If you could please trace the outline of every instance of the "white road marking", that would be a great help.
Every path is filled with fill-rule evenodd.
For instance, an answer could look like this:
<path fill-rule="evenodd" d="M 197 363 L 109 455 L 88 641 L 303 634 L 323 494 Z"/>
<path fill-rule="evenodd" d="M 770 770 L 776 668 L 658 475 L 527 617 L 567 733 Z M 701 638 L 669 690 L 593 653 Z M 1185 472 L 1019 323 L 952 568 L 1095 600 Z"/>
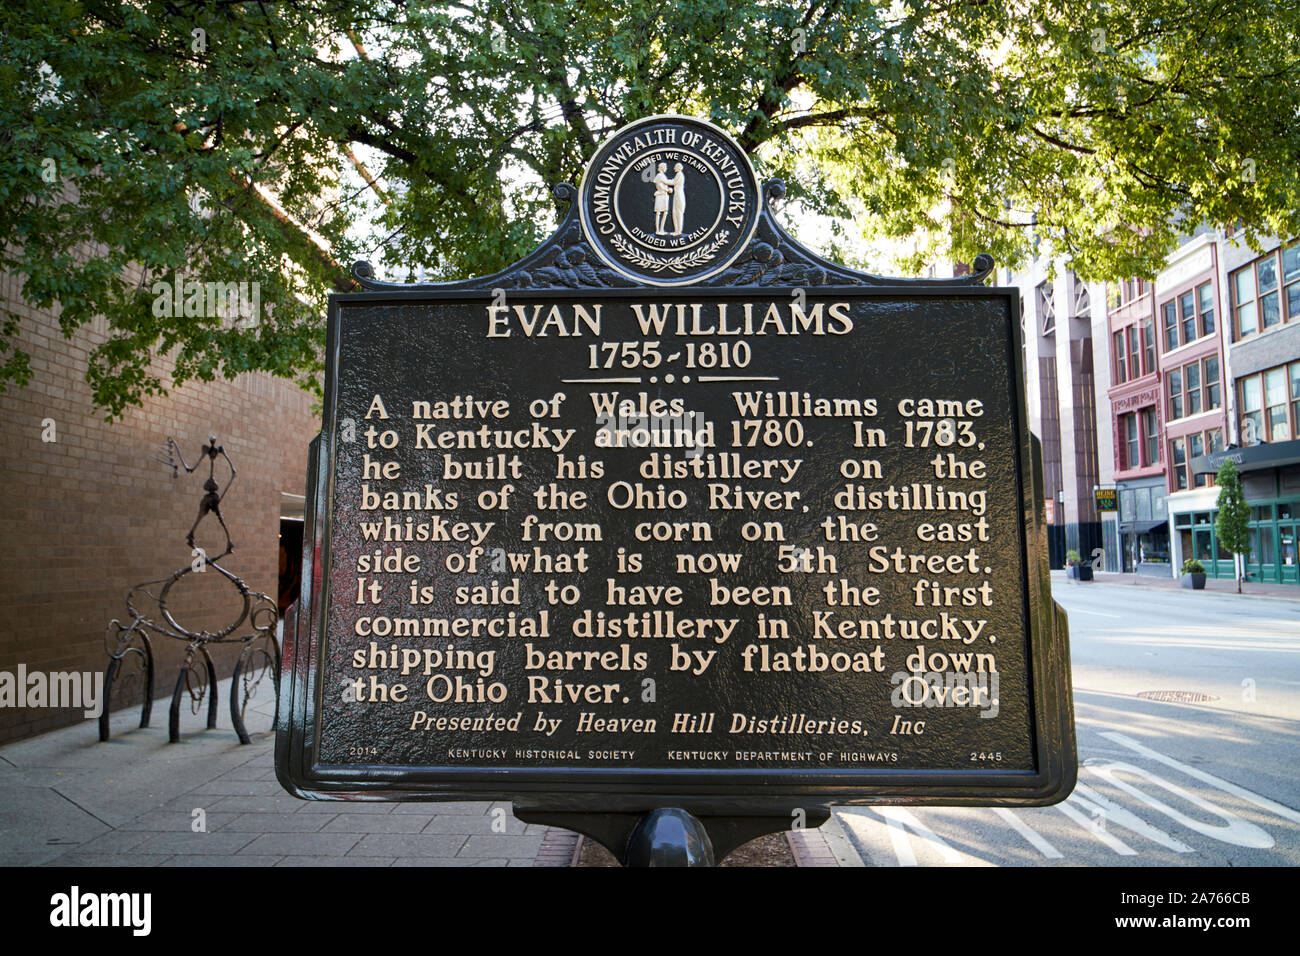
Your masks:
<path fill-rule="evenodd" d="M 1238 652 L 1244 650 L 1261 650 L 1283 654 L 1293 654 L 1300 653 L 1300 645 L 1289 645 L 1262 643 L 1245 639 L 1237 640 L 1218 638 L 1203 638 L 1175 636 L 1165 637 L 1158 635 L 1147 633 L 1142 635 L 1124 634 L 1114 637 L 1089 637 L 1095 643 L 1121 644 L 1131 647 L 1153 647 L 1165 649 L 1193 648 L 1232 652 Z"/>
<path fill-rule="evenodd" d="M 1070 799 L 1100 817 L 1102 826 L 1089 822 L 1088 829 L 1105 842 L 1103 835 L 1108 833 L 1108 826 L 1112 824 L 1122 827 L 1178 853 L 1194 852 L 1193 848 L 1178 840 L 1159 828 L 1155 827 L 1086 785 L 1078 784 Z M 1121 852 L 1109 843 L 1116 852 Z"/>
<path fill-rule="evenodd" d="M 881 824 L 888 835 L 892 854 L 900 867 L 914 867 L 919 865 L 915 851 L 907 831 L 911 830 L 943 858 L 946 863 L 970 865 L 988 865 L 987 861 L 961 853 L 946 842 L 908 810 L 900 807 L 857 808 L 841 815 L 841 820 L 846 823 L 854 837 L 883 857 L 889 856 L 880 839 Z M 872 822 L 869 813 L 880 819 Z"/>
<path fill-rule="evenodd" d="M 1229 845 L 1266 850 L 1277 846 L 1274 838 L 1267 830 L 1144 768 L 1116 758 L 1131 752 L 1165 765 L 1295 823 L 1300 823 L 1300 812 L 1204 771 L 1165 755 L 1120 732 L 1100 732 L 1101 736 L 1125 749 L 1092 751 L 1106 756 L 1088 758 L 1082 767 L 1187 829 Z M 878 859 L 893 856 L 901 867 L 919 866 L 913 835 L 949 864 L 1002 865 L 955 849 L 906 807 L 889 806 L 858 809 L 840 815 L 854 837 Z M 1063 815 L 1119 856 L 1135 857 L 1142 854 L 1111 831 L 1120 827 L 1181 855 L 1199 851 L 1155 826 L 1082 782 L 1066 801 L 1055 806 Z M 1064 859 L 1064 855 L 1011 808 L 993 807 L 993 813 L 1047 859 Z M 1224 821 L 1216 826 L 1190 816 L 1140 788 L 1140 780 L 1173 794 L 1204 813 Z M 870 825 L 867 813 L 876 816 L 885 828 Z M 888 834 L 888 848 L 882 838 Z"/>
<path fill-rule="evenodd" d="M 999 807 L 994 809 L 994 813 L 1015 829 L 1021 836 L 1045 857 L 1051 859 L 1059 859 L 1064 856 L 1049 842 L 1031 828 L 1015 813 L 1010 809 Z"/>
<path fill-rule="evenodd" d="M 910 828 L 923 840 L 939 852 L 948 863 L 963 863 L 966 859 L 965 855 L 953 848 L 905 808 L 888 806 L 873 808 L 873 812 L 885 819 L 888 825 L 890 838 L 900 866 L 917 866 L 917 861 L 905 828 Z"/>
<path fill-rule="evenodd" d="M 1102 736 L 1139 754 L 1164 764 L 1211 785 L 1225 792 L 1239 797 L 1292 822 L 1300 823 L 1300 812 L 1288 807 L 1194 767 L 1183 763 L 1156 751 L 1123 734 L 1116 732 L 1102 732 Z"/>
<path fill-rule="evenodd" d="M 1217 807 L 1198 796 L 1142 768 L 1120 761 L 1112 761 L 1107 763 L 1087 764 L 1088 769 L 1183 826 L 1224 843 L 1258 849 L 1268 849 L 1276 845 L 1273 837 L 1256 825 Z M 1139 776 L 1196 806 L 1200 809 L 1225 821 L 1225 826 L 1213 826 L 1188 816 L 1116 776 L 1117 771 Z"/>
<path fill-rule="evenodd" d="M 1083 829 L 1093 834 L 1116 853 L 1123 856 L 1137 856 L 1137 851 L 1102 829 L 1095 826 L 1076 807 L 1071 805 L 1071 801 L 1085 803 L 1087 801 L 1078 801 L 1072 796 L 1067 801 L 1056 805 L 1057 809 L 1076 823 Z"/>

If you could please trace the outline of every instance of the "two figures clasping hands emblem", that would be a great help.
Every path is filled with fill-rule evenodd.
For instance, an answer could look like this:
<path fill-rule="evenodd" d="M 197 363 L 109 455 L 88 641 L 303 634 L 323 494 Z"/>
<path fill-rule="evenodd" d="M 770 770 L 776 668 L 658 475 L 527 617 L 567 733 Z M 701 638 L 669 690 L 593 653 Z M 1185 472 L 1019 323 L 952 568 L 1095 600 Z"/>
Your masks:
<path fill-rule="evenodd" d="M 684 189 L 685 179 L 682 162 L 674 163 L 674 176 L 670 178 L 667 174 L 667 162 L 660 162 L 657 167 L 657 171 L 652 181 L 655 187 L 654 197 L 655 231 L 658 236 L 666 234 L 666 223 L 671 204 L 672 220 L 673 226 L 672 235 L 680 235 L 682 231 L 686 206 L 686 201 Z"/>

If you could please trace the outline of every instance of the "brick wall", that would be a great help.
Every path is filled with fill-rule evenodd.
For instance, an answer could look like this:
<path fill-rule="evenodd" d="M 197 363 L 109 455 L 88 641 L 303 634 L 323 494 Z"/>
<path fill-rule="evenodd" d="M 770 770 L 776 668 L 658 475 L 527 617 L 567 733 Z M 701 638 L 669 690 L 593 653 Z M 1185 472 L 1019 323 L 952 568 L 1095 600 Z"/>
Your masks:
<path fill-rule="evenodd" d="M 169 435 L 176 437 L 190 463 L 212 433 L 234 461 L 239 474 L 221 507 L 237 550 L 222 562 L 255 590 L 277 596 L 280 493 L 304 494 L 307 444 L 319 427 L 310 396 L 288 382 L 248 373 L 232 381 L 192 382 L 166 396 L 152 396 L 111 425 L 92 405 L 85 377 L 88 352 L 106 336 L 103 321 L 84 327 L 70 340 L 63 338 L 55 316 L 24 306 L 17 277 L 0 275 L 0 298 L 23 317 L 18 342 L 31 356 L 32 382 L 0 395 L 0 670 L 14 673 L 20 663 L 32 671 L 102 671 L 108 662 L 103 636 L 111 619 L 128 620 L 124 598 L 131 585 L 166 577 L 192 560 L 184 537 L 196 515 L 208 466 L 173 479 L 169 468 L 151 459 Z M 217 629 L 242 606 L 233 587 L 212 571 L 189 576 L 172 591 L 175 617 L 189 628 Z M 0 743 L 84 720 L 79 710 L 0 707 Z M 154 643 L 158 668 L 154 695 L 169 698 L 183 658 L 183 643 L 162 638 Z M 226 541 L 211 515 L 200 526 L 195 543 L 217 555 Z M 230 674 L 238 651 L 233 645 L 213 649 L 220 678 Z M 56 441 L 42 441 L 44 419 L 54 420 Z M 154 364 L 164 381 L 170 380 L 170 362 L 160 358 Z M 166 710 L 155 707 L 154 726 L 166 726 Z M 121 717 L 114 722 L 115 733 L 134 726 Z M 224 488 L 227 471 L 219 462 L 216 476 Z M 219 727 L 230 727 L 223 699 Z"/>

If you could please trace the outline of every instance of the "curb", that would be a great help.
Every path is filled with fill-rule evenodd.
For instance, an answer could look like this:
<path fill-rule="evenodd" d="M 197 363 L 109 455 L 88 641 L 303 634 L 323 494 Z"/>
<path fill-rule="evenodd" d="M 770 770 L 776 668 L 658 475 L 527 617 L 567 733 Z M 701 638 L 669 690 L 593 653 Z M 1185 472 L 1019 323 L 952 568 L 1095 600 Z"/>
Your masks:
<path fill-rule="evenodd" d="M 1202 593 L 1228 597 L 1287 602 L 1300 604 L 1300 593 L 1296 596 L 1253 593 L 1248 591 L 1238 594 L 1234 591 L 1227 591 L 1205 588 Z M 1186 589 L 1175 586 L 1141 583 L 1137 580 L 1130 581 L 1102 580 L 1094 578 L 1092 584 L 1109 586 L 1128 587 L 1148 591 L 1169 592 L 1178 593 Z M 1069 583 L 1069 579 L 1056 572 L 1052 572 L 1053 585 L 1058 581 Z"/>
<path fill-rule="evenodd" d="M 788 831 L 785 835 L 791 849 L 797 867 L 840 867 L 840 861 L 832 850 L 820 828 L 814 829 L 803 829 Z"/>
<path fill-rule="evenodd" d="M 576 832 L 555 828 L 547 828 L 534 861 L 534 867 L 576 867 L 581 848 L 581 838 Z"/>

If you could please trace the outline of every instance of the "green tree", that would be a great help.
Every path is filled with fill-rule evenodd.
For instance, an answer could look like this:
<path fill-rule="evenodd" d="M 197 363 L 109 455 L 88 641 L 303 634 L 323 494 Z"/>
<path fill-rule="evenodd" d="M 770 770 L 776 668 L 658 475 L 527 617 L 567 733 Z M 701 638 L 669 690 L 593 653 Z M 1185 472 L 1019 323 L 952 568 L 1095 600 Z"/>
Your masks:
<path fill-rule="evenodd" d="M 1241 593 L 1241 556 L 1249 552 L 1249 536 L 1248 532 L 1249 510 L 1239 474 L 1231 459 L 1225 459 L 1216 475 L 1216 482 L 1220 488 L 1217 502 L 1216 535 L 1219 546 L 1234 555 L 1234 572 L 1237 578 L 1237 591 Z"/>
<path fill-rule="evenodd" d="M 1300 93 L 1296 2 L 1148 0 L 948 0 L 938 3 L 607 0 L 465 0 L 440 6 L 398 1 L 10 0 L 0 16 L 0 267 L 22 275 L 22 296 L 35 307 L 57 307 L 66 334 L 102 313 L 111 332 L 87 371 L 96 399 L 111 415 L 166 385 L 150 369 L 154 351 L 174 354 L 177 382 L 259 369 L 314 382 L 319 370 L 325 292 L 349 286 L 344 264 L 362 255 L 394 269 L 457 277 L 494 271 L 531 249 L 554 223 L 553 183 L 576 180 L 604 134 L 618 125 L 658 111 L 706 116 L 736 135 L 762 175 L 786 178 L 791 200 L 838 223 L 828 254 L 840 256 L 844 230 L 917 239 L 909 269 L 936 258 L 970 262 L 979 250 L 1015 266 L 1045 238 L 1087 279 L 1151 275 L 1176 238 L 1177 221 L 1228 224 L 1281 235 L 1300 234 Z M 274 319 L 249 328 L 208 318 L 154 314 L 150 289 L 186 270 L 208 281 L 257 280 Z M 30 376 L 14 314 L 0 315 L 0 385 Z"/>

